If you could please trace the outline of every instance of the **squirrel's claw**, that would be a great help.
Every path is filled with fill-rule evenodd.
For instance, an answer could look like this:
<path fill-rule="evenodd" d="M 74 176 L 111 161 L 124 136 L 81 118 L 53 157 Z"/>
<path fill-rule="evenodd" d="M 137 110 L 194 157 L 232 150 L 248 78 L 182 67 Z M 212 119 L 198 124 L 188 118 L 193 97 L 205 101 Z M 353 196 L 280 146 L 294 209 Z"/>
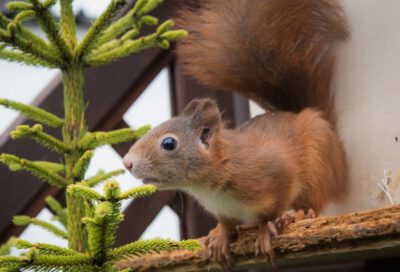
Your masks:
<path fill-rule="evenodd" d="M 234 263 L 233 259 L 230 253 L 230 248 L 229 244 L 230 240 L 230 234 L 222 228 L 217 227 L 210 231 L 210 232 L 203 242 L 207 249 L 207 253 L 212 260 L 220 264 L 224 272 L 228 272 L 232 270 Z"/>
<path fill-rule="evenodd" d="M 266 222 L 268 223 L 261 224 L 259 225 L 258 230 L 257 237 L 255 243 L 255 255 L 257 256 L 260 254 L 264 255 L 268 260 L 271 265 L 274 266 L 275 255 L 271 244 L 271 238 L 275 238 L 279 235 L 278 234 L 276 227 L 274 223 L 270 221 Z"/>
<path fill-rule="evenodd" d="M 267 227 L 271 234 L 273 238 L 277 238 L 278 236 L 278 231 L 275 224 L 272 221 L 268 221 L 267 223 Z"/>

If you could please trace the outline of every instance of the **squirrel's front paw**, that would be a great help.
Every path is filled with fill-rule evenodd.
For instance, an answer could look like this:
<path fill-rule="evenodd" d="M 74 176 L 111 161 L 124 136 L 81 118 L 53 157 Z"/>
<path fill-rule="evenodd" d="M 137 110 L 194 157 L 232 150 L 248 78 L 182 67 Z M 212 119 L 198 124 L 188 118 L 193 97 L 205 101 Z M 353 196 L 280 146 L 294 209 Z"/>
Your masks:
<path fill-rule="evenodd" d="M 209 232 L 208 236 L 203 240 L 210 258 L 214 261 L 220 264 L 223 270 L 223 271 L 227 272 L 232 270 L 234 264 L 233 259 L 230 253 L 230 246 L 229 248 L 230 240 L 230 233 L 222 227 L 218 226 Z"/>
<path fill-rule="evenodd" d="M 260 254 L 264 255 L 268 260 L 271 265 L 274 265 L 274 261 L 275 257 L 273 249 L 271 243 L 272 238 L 277 238 L 278 234 L 278 232 L 274 223 L 270 221 L 266 222 L 268 223 L 259 224 L 258 229 L 257 236 L 255 244 L 255 253 L 257 257 Z"/>

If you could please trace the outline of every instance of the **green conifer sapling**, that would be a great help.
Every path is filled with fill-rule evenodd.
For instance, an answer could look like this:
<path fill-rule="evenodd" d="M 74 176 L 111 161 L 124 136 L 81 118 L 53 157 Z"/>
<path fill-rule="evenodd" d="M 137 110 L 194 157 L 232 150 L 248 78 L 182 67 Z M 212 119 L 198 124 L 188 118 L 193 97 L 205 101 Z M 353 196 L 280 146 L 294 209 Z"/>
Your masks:
<path fill-rule="evenodd" d="M 34 126 L 20 125 L 10 134 L 13 139 L 28 137 L 37 143 L 54 152 L 60 154 L 62 163 L 42 161 L 32 161 L 9 154 L 0 154 L 0 162 L 8 166 L 11 171 L 27 171 L 50 185 L 65 189 L 67 204 L 65 209 L 51 196 L 45 200 L 62 227 L 28 216 L 15 216 L 13 222 L 17 225 L 23 226 L 31 224 L 41 227 L 57 236 L 68 240 L 68 248 L 42 243 L 34 243 L 14 238 L 0 248 L 0 271 L 20 271 L 20 269 L 29 269 L 33 271 L 117 271 L 112 262 L 131 256 L 181 248 L 195 249 L 199 247 L 198 241 L 185 241 L 179 242 L 159 239 L 136 242 L 114 248 L 116 230 L 123 217 L 121 210 L 121 201 L 130 198 L 135 199 L 153 194 L 155 187 L 146 185 L 122 192 L 117 182 L 110 180 L 124 171 L 116 171 L 108 173 L 100 172 L 96 175 L 85 179 L 85 174 L 91 160 L 95 148 L 127 141 L 140 137 L 147 131 L 149 127 L 143 127 L 134 132 L 130 129 L 123 129 L 106 132 L 89 132 L 85 123 L 85 102 L 83 98 L 83 88 L 84 84 L 83 69 L 110 63 L 148 48 L 157 47 L 168 49 L 171 42 L 178 41 L 187 35 L 186 31 L 173 29 L 174 21 L 168 20 L 159 25 L 158 19 L 148 14 L 163 2 L 162 0 L 137 0 L 129 11 L 122 16 L 116 16 L 126 3 L 122 0 L 111 0 L 107 8 L 91 26 L 82 41 L 78 42 L 76 35 L 76 24 L 72 9 L 72 0 L 59 0 L 61 12 L 59 21 L 51 14 L 50 8 L 56 4 L 57 0 L 21 0 L 9 2 L 8 9 L 16 14 L 13 20 L 0 13 L 0 58 L 29 65 L 61 70 L 62 76 L 64 100 L 64 117 L 60 118 L 42 109 L 5 99 L 0 99 L 0 105 L 18 111 L 28 119 L 39 122 Z M 35 19 L 46 35 L 46 39 L 41 38 L 24 27 L 22 23 L 29 19 Z M 45 132 L 46 127 L 59 128 L 62 132 L 62 139 L 58 139 Z M 27 250 L 22 256 L 7 256 L 10 247 Z M 140 35 L 141 29 L 144 25 L 157 27 L 155 32 L 145 36 Z M 102 182 L 106 182 L 102 194 L 92 188 Z"/>

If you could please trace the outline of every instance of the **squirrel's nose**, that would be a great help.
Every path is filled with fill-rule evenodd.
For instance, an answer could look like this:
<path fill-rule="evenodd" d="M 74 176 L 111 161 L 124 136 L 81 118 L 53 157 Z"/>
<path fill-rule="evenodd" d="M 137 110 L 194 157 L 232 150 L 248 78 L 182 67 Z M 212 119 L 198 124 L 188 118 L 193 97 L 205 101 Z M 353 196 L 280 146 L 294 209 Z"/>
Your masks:
<path fill-rule="evenodd" d="M 133 169 L 133 161 L 131 157 L 131 155 L 130 157 L 128 153 L 127 155 L 125 155 L 123 159 L 123 163 L 126 169 L 130 171 Z"/>

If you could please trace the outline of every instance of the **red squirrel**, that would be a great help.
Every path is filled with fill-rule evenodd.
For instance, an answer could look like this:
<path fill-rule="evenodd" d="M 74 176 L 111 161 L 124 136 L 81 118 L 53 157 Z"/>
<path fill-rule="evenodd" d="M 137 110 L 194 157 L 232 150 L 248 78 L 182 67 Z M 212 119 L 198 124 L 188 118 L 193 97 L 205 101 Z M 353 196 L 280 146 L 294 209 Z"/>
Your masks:
<path fill-rule="evenodd" d="M 345 195 L 347 170 L 344 151 L 335 130 L 333 105 L 330 87 L 334 64 L 334 46 L 348 37 L 348 27 L 340 5 L 334 0 L 202 0 L 199 9 L 185 9 L 181 11 L 178 19 L 180 26 L 189 30 L 189 36 L 178 45 L 177 52 L 184 65 L 186 72 L 202 83 L 220 90 L 237 92 L 255 101 L 266 110 L 265 114 L 253 118 L 234 130 L 225 128 L 220 111 L 214 101 L 209 99 L 196 99 L 189 103 L 181 114 L 156 127 L 134 144 L 125 157 L 124 163 L 134 176 L 155 185 L 160 189 L 177 189 L 185 191 L 193 196 L 218 219 L 218 225 L 204 240 L 212 259 L 229 269 L 233 265 L 229 250 L 230 237 L 240 223 L 254 224 L 259 228 L 254 250 L 272 259 L 271 237 L 278 235 L 272 221 L 290 209 L 314 210 L 317 215 L 329 201 L 340 201 Z"/>

